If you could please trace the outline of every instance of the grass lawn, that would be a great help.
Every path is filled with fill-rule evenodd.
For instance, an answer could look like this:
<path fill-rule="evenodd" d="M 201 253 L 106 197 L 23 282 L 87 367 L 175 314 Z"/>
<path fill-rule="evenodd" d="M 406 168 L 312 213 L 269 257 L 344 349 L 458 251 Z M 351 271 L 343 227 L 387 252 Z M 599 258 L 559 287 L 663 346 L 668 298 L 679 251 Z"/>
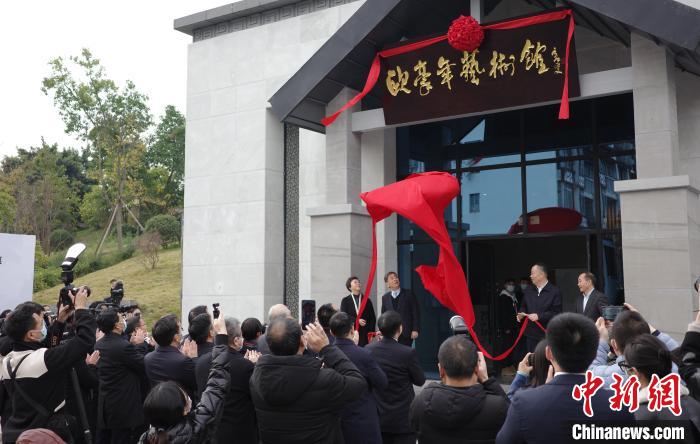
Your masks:
<path fill-rule="evenodd" d="M 159 255 L 160 260 L 155 270 L 147 269 L 139 256 L 134 257 L 110 267 L 82 276 L 76 276 L 74 284 L 79 285 L 87 284 L 93 291 L 90 300 L 103 299 L 109 295 L 109 282 L 111 278 L 123 279 L 125 288 L 124 300 L 131 299 L 138 301 L 149 330 L 157 319 L 166 314 L 175 314 L 180 318 L 181 278 L 181 248 L 162 250 Z M 33 300 L 43 304 L 55 305 L 61 286 L 56 286 L 33 294 Z"/>

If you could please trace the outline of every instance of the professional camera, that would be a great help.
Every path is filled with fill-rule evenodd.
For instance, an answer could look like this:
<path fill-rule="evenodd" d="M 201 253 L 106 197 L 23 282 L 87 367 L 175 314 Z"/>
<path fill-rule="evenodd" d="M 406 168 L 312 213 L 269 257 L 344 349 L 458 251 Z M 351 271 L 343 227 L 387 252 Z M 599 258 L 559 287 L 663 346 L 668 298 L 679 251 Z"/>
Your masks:
<path fill-rule="evenodd" d="M 449 325 L 453 336 L 462 335 L 468 338 L 470 337 L 468 328 L 464 320 L 461 316 L 457 315 L 452 317 L 449 321 Z"/>
<path fill-rule="evenodd" d="M 61 275 L 61 279 L 65 286 L 60 290 L 59 303 L 65 306 L 73 306 L 73 299 L 70 297 L 76 295 L 80 287 L 77 287 L 72 284 L 74 279 L 74 268 L 78 261 L 79 254 L 82 254 L 86 247 L 83 243 L 77 243 L 70 247 L 67 252 L 64 260 L 61 265 L 62 270 Z M 89 297 L 91 293 L 90 288 L 86 287 Z"/>
<path fill-rule="evenodd" d="M 124 296 L 124 286 L 123 281 L 117 280 L 114 284 L 110 289 L 110 297 L 105 298 L 105 302 L 116 304 L 117 306 L 121 306 L 121 302 Z"/>

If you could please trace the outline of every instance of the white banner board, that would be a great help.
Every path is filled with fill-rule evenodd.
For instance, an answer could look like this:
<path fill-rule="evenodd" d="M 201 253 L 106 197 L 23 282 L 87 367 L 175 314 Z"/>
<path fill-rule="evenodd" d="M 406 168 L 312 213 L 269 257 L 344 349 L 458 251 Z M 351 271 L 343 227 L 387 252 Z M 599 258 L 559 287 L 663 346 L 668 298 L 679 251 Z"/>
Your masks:
<path fill-rule="evenodd" d="M 20 235 L 0 233 L 0 311 L 13 308 L 20 303 L 32 300 L 33 290 L 35 244 L 36 240 L 35 235 Z"/>

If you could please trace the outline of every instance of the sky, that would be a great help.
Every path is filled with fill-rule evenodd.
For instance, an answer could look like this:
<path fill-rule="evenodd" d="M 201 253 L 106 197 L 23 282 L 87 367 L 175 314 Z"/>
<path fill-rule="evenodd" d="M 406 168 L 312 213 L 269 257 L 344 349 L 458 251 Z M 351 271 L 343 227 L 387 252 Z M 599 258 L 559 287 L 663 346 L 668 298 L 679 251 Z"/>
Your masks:
<path fill-rule="evenodd" d="M 64 125 L 50 97 L 41 92 L 42 79 L 50 74 L 48 60 L 60 56 L 78 55 L 83 47 L 90 49 L 94 56 L 100 59 L 108 77 L 123 85 L 127 79 L 134 81 L 138 89 L 149 97 L 149 105 L 156 121 L 168 104 L 174 105 L 184 114 L 185 108 L 187 65 L 187 48 L 191 41 L 191 37 L 173 29 L 173 19 L 234 2 L 223 0 L 124 0 L 117 1 L 95 0 L 12 0 L 0 2 L 0 16 L 4 19 L 0 30 L 0 55 L 2 62 L 0 73 L 0 158 L 15 153 L 17 147 L 39 146 L 42 136 L 49 143 L 58 143 L 60 147 L 78 147 L 82 144 L 64 132 Z"/>

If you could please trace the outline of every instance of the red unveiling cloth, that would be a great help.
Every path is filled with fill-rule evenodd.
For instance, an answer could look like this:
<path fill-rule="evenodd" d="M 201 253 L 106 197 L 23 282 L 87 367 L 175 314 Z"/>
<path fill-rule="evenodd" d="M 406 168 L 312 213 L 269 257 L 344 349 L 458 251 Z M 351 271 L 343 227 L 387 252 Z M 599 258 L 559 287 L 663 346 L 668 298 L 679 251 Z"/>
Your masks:
<path fill-rule="evenodd" d="M 401 181 L 361 194 L 373 222 L 373 235 L 372 258 L 365 295 L 370 293 L 376 270 L 377 255 L 376 238 L 376 223 L 386 218 L 395 212 L 415 223 L 439 245 L 439 258 L 436 266 L 422 265 L 416 269 L 426 289 L 436 297 L 441 304 L 463 317 L 477 346 L 490 359 L 500 360 L 508 356 L 522 335 L 528 321 L 523 322 L 517 340 L 509 349 L 495 357 L 488 353 L 481 345 L 474 331 L 475 318 L 471 298 L 463 270 L 453 251 L 451 240 L 443 219 L 445 207 L 460 193 L 458 180 L 447 172 L 429 172 L 418 174 L 414 174 Z M 364 310 L 367 298 L 366 297 L 360 307 L 357 321 Z"/>

